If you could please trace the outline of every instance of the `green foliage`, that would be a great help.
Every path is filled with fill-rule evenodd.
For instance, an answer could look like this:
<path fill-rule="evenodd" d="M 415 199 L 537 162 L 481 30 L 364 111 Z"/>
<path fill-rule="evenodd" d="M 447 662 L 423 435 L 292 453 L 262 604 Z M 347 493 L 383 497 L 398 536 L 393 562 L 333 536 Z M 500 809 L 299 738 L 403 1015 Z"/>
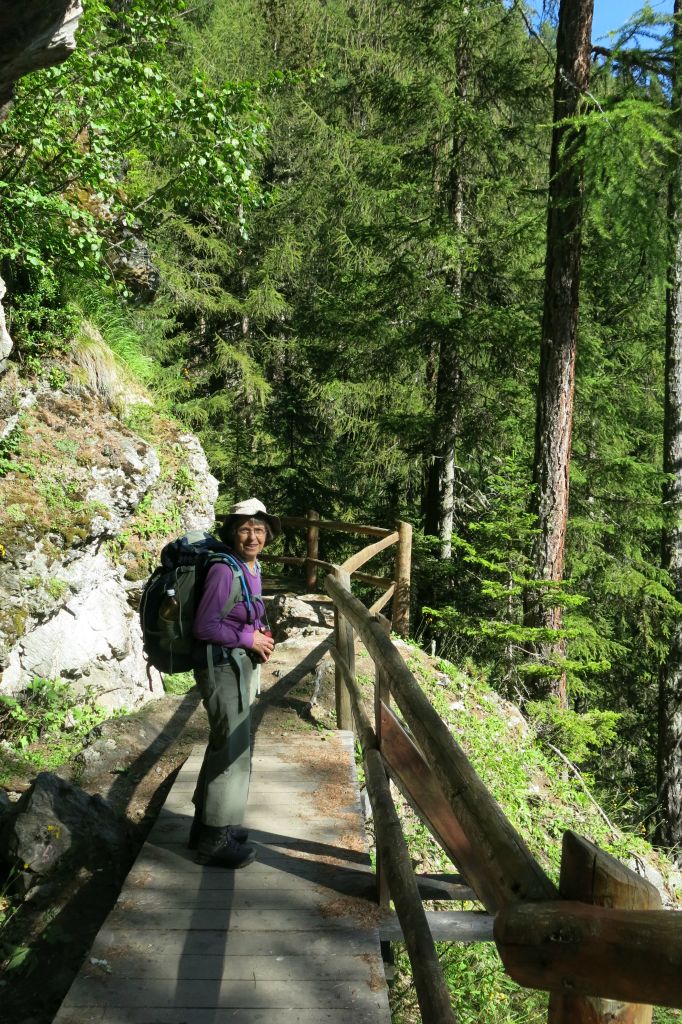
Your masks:
<path fill-rule="evenodd" d="M 178 91 L 165 69 L 165 51 L 176 39 L 176 19 L 184 10 L 183 0 L 135 0 L 123 10 L 111 8 L 104 0 L 92 0 L 82 18 L 76 51 L 67 62 L 31 75 L 19 85 L 14 114 L 0 125 L 0 188 L 4 214 L 0 234 L 0 262 L 12 285 L 12 307 L 21 307 L 20 294 L 62 285 L 66 275 L 108 278 L 112 246 L 126 251 L 132 239 L 131 229 L 148 227 L 189 207 L 196 196 L 206 217 L 232 220 L 243 226 L 245 212 L 259 199 L 259 187 L 252 173 L 252 161 L 260 145 L 264 126 L 254 84 L 225 82 L 211 87 L 196 73 Z M 154 160 L 153 182 L 139 172 L 139 163 Z M 125 155 L 134 145 L 143 147 L 128 168 Z"/>
<path fill-rule="evenodd" d="M 96 704 L 94 691 L 87 687 L 84 693 L 77 693 L 68 681 L 35 677 L 19 696 L 0 695 L 0 727 L 5 743 L 5 754 L 20 758 L 39 768 L 58 765 L 69 758 L 82 744 L 83 738 L 106 717 L 104 710 Z"/>
<path fill-rule="evenodd" d="M 612 711 L 594 710 L 580 714 L 570 709 L 561 709 L 557 701 L 547 700 L 545 701 L 529 701 L 526 706 L 526 710 L 537 730 L 539 736 L 555 745 L 571 760 L 580 764 L 586 761 L 589 756 L 601 751 L 618 740 L 617 727 L 622 715 Z"/>
<path fill-rule="evenodd" d="M 182 696 L 189 692 L 195 685 L 193 673 L 187 672 L 185 673 L 179 673 L 171 675 L 164 675 L 163 681 L 164 691 L 170 694 Z"/>

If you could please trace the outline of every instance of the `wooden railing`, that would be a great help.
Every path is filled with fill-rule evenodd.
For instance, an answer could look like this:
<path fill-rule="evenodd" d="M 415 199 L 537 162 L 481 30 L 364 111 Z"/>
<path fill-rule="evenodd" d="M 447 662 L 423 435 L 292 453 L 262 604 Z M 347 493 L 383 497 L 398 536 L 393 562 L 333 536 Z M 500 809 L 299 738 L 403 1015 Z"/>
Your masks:
<path fill-rule="evenodd" d="M 337 628 L 331 653 L 348 698 L 362 751 L 376 834 L 378 900 L 386 910 L 392 899 L 411 962 L 422 1019 L 429 1024 L 456 1021 L 432 936 L 463 941 L 493 938 L 507 973 L 521 985 L 550 991 L 549 1024 L 644 1024 L 652 1018 L 651 1004 L 682 1008 L 682 914 L 662 910 L 659 892 L 647 881 L 586 840 L 568 831 L 564 837 L 559 888 L 550 880 L 477 775 L 466 756 L 421 689 L 388 635 L 389 622 L 350 594 L 349 569 L 335 566 L 323 584 L 336 605 Z M 387 771 L 462 874 L 452 884 L 450 899 L 479 899 L 486 911 L 449 914 L 445 930 L 438 927 L 436 917 L 426 914 L 390 790 Z M 355 632 L 360 636 L 375 665 L 375 716 L 371 724 L 353 671 Z M 393 697 L 407 727 L 390 709 Z"/>
<path fill-rule="evenodd" d="M 304 567 L 306 586 L 311 590 L 316 588 L 319 569 L 333 573 L 348 590 L 351 579 L 383 591 L 368 611 L 373 614 L 378 613 L 391 601 L 391 629 L 400 636 L 407 636 L 409 631 L 412 524 L 399 521 L 394 530 L 373 526 L 342 522 L 321 520 L 318 511 L 309 511 L 307 517 L 285 516 L 280 519 L 285 529 L 306 529 L 306 557 L 278 555 L 267 553 L 261 556 L 261 561 Z M 319 531 L 329 531 L 378 538 L 367 546 L 351 555 L 339 566 L 319 558 Z M 395 544 L 396 548 L 392 577 L 373 576 L 357 571 L 378 554 Z M 336 677 L 336 713 L 338 728 L 349 729 L 353 727 L 349 694 L 337 668 Z M 352 665 L 354 661 L 352 631 L 344 619 L 342 612 L 335 605 L 335 634 L 337 646 L 343 652 L 346 663 Z"/>

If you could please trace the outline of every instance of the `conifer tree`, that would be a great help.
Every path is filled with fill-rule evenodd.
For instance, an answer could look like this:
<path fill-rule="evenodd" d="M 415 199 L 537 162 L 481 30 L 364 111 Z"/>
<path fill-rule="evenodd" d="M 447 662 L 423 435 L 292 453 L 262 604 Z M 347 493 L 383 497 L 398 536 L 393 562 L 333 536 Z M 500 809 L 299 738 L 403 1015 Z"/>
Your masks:
<path fill-rule="evenodd" d="M 534 475 L 539 526 L 535 549 L 536 578 L 555 584 L 563 580 L 568 507 L 580 276 L 583 174 L 581 160 L 575 156 L 581 137 L 569 121 L 578 110 L 589 81 L 593 0 L 562 0 L 559 11 L 547 231 L 547 251 L 545 269 L 545 290 L 537 403 Z M 529 625 L 557 630 L 561 629 L 561 610 L 548 591 L 543 600 L 537 591 L 528 591 L 531 600 L 528 612 Z M 567 701 L 565 672 L 559 670 L 551 687 L 563 707 Z M 564 655 L 564 643 L 560 639 L 552 651 L 554 657 Z"/>
<path fill-rule="evenodd" d="M 664 468 L 665 472 L 664 501 L 667 516 L 663 539 L 663 566 L 670 575 L 676 598 L 682 602 L 682 2 L 675 0 L 672 42 L 672 115 L 674 120 L 675 140 L 669 189 L 669 285 L 666 297 L 666 334 L 664 448 Z M 662 815 L 660 834 L 665 844 L 679 848 L 682 843 L 682 623 L 678 617 L 672 628 L 668 655 L 661 672 L 659 707 L 659 793 Z"/>

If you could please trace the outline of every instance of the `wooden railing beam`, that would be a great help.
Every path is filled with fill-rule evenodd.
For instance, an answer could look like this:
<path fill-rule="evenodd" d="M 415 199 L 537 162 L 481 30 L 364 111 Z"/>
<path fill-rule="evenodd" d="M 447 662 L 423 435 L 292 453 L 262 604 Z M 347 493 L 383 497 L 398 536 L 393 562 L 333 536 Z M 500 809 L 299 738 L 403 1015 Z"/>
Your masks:
<path fill-rule="evenodd" d="M 343 665 L 355 680 L 355 657 L 354 636 L 352 624 L 348 621 L 339 606 L 335 604 L 334 608 L 335 636 L 335 644 L 343 660 Z M 335 671 L 335 697 L 337 729 L 352 730 L 353 724 L 349 690 L 338 662 Z M 335 581 L 342 592 L 350 594 L 350 575 L 346 570 L 340 567 L 335 567 Z"/>
<path fill-rule="evenodd" d="M 401 521 L 397 524 L 399 537 L 396 551 L 394 572 L 396 587 L 392 605 L 392 631 L 405 638 L 409 635 L 411 573 L 412 527 L 409 523 Z"/>
<path fill-rule="evenodd" d="M 377 850 L 384 864 L 390 890 L 410 960 L 422 1018 L 430 1024 L 456 1024 L 456 1017 L 451 1005 L 449 993 L 434 945 L 399 818 L 395 809 L 375 734 L 363 705 L 358 685 L 353 673 L 349 672 L 342 653 L 332 647 L 331 654 L 344 678 L 350 697 L 359 737 L 362 743 L 367 791 L 372 805 Z"/>
<path fill-rule="evenodd" d="M 633 1003 L 641 1003 L 682 1008 L 682 926 L 679 913 L 662 910 L 619 910 L 562 900 L 547 902 L 509 904 L 496 917 L 494 931 L 496 944 L 506 970 L 515 981 L 526 987 Z"/>
<path fill-rule="evenodd" d="M 349 573 L 353 573 L 377 554 L 389 547 L 398 542 L 399 536 L 398 531 L 394 531 L 375 543 L 367 546 L 347 559 L 343 564 L 343 568 Z"/>
<path fill-rule="evenodd" d="M 661 899 L 658 890 L 645 879 L 628 868 L 619 861 L 584 838 L 569 830 L 563 836 L 560 882 L 560 894 L 563 899 L 574 900 L 597 906 L 636 910 L 661 909 Z M 548 1020 L 549 1024 L 651 1024 L 653 1011 L 651 1006 L 629 1003 L 616 1004 L 612 1001 L 562 992 L 553 992 L 550 997 Z"/>
<path fill-rule="evenodd" d="M 319 513 L 311 509 L 308 513 L 308 521 L 306 541 L 307 550 L 306 567 L 306 586 L 308 590 L 312 590 L 316 588 L 317 584 L 317 562 L 319 555 L 319 527 L 317 524 L 320 518 Z"/>
<path fill-rule="evenodd" d="M 430 703 L 397 651 L 377 622 L 373 620 L 362 603 L 341 587 L 334 577 L 326 576 L 324 585 L 326 590 L 360 635 L 374 661 L 381 663 L 390 681 L 391 691 L 415 738 L 430 763 L 467 840 L 458 852 L 457 863 L 489 911 L 493 911 L 509 902 L 557 898 L 557 891 L 473 769 L 465 754 Z"/>
<path fill-rule="evenodd" d="M 382 537 L 394 532 L 386 528 L 336 521 L 318 520 L 315 524 L 318 529 L 346 533 L 354 533 L 360 535 Z M 284 527 L 306 528 L 310 525 L 308 518 L 297 516 L 284 516 L 279 518 Z"/>

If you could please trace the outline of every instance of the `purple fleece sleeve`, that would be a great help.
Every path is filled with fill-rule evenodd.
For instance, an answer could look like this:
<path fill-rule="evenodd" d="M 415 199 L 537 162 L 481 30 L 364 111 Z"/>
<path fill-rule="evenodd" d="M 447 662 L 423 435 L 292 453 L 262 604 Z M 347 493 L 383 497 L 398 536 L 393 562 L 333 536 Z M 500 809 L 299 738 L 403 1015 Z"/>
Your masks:
<path fill-rule="evenodd" d="M 224 620 L 219 616 L 229 597 L 232 585 L 233 573 L 229 566 L 223 563 L 217 563 L 210 568 L 194 622 L 194 635 L 199 640 L 231 648 L 238 647 L 250 649 L 253 644 L 254 625 L 247 624 L 247 610 L 244 602 L 238 602 Z"/>

